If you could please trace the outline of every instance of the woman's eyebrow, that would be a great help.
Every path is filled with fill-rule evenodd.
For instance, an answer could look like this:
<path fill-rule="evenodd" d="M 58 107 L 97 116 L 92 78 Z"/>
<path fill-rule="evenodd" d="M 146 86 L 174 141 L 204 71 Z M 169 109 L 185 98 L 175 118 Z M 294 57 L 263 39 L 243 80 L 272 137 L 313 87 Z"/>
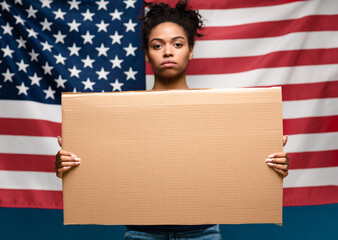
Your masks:
<path fill-rule="evenodd" d="M 163 42 L 164 40 L 160 38 L 154 38 L 149 42 L 151 43 L 153 41 L 158 41 Z M 173 37 L 172 40 L 182 39 L 186 40 L 185 39 L 183 36 L 175 36 L 177 37 Z"/>

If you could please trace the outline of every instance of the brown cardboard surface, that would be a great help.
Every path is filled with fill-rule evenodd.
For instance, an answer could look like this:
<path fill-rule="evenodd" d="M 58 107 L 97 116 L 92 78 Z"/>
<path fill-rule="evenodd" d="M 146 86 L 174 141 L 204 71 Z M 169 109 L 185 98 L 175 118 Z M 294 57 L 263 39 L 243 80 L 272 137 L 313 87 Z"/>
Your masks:
<path fill-rule="evenodd" d="M 262 223 L 282 224 L 282 202 L 283 180 L 278 174 L 266 165 L 265 160 L 269 154 L 282 151 L 282 101 L 280 88 L 253 88 L 245 89 L 173 90 L 112 93 L 100 93 L 62 94 L 62 133 L 63 149 L 73 152 L 82 159 L 81 165 L 69 171 L 63 178 L 64 224 L 150 225 L 171 225 Z"/>

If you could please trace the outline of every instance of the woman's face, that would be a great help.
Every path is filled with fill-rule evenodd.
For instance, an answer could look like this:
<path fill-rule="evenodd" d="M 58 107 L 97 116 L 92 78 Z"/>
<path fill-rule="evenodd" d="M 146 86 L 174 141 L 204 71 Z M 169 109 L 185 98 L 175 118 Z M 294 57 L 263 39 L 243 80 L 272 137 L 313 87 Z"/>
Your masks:
<path fill-rule="evenodd" d="M 146 61 L 151 63 L 154 72 L 157 77 L 170 79 L 184 75 L 189 61 L 193 56 L 193 50 L 189 46 L 188 41 L 188 37 L 186 33 L 182 27 L 174 23 L 170 22 L 166 22 L 158 25 L 152 29 L 149 36 L 148 49 L 146 53 Z"/>

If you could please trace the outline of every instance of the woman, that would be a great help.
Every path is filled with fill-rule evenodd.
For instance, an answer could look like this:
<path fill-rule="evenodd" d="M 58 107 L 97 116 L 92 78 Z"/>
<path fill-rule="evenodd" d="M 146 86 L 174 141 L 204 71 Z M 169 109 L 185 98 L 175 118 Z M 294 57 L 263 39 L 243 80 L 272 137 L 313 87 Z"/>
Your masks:
<path fill-rule="evenodd" d="M 186 70 L 188 63 L 193 57 L 193 49 L 196 37 L 201 36 L 198 32 L 202 26 L 202 20 L 197 10 L 189 10 L 187 0 L 180 0 L 174 8 L 164 3 L 155 4 L 153 3 L 145 4 L 150 8 L 143 20 L 142 35 L 143 33 L 143 46 L 147 62 L 151 63 L 152 68 L 155 76 L 155 83 L 153 89 L 189 89 L 186 82 Z M 126 226 L 125 239 L 194 239 L 204 240 L 209 239 L 221 239 L 218 225 L 170 226 L 157 225 L 155 226 Z M 62 178 L 63 173 L 67 171 L 72 167 L 80 164 L 80 159 L 72 153 L 65 151 L 61 149 L 56 156 L 56 172 L 58 177 Z M 265 162 L 284 178 L 288 175 L 288 157 L 286 153 L 282 152 L 269 155 Z M 284 137 L 284 144 L 285 146 L 288 137 Z M 59 137 L 59 143 L 61 147 L 61 140 Z"/>

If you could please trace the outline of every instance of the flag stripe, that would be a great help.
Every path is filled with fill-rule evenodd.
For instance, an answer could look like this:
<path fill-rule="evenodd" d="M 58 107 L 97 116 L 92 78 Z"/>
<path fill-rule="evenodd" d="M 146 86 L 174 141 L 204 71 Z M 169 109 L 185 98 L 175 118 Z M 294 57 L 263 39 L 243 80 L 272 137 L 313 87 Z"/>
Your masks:
<path fill-rule="evenodd" d="M 187 75 L 213 74 L 236 73 L 261 68 L 270 68 L 292 66 L 317 65 L 326 64 L 334 64 L 338 63 L 338 48 L 334 48 L 330 49 L 322 49 L 300 50 L 296 50 L 276 52 L 271 53 L 260 56 L 239 57 L 208 59 L 192 59 L 187 70 Z M 149 65 L 146 70 L 146 74 L 154 74 Z"/>
<path fill-rule="evenodd" d="M 314 15 L 310 16 L 305 16 L 301 18 L 297 19 L 284 20 L 267 22 L 251 23 L 241 25 L 237 26 L 213 27 L 205 27 L 201 32 L 204 36 L 198 39 L 198 41 L 213 40 L 237 39 L 258 38 L 263 38 L 280 36 L 295 32 L 325 31 L 331 31 L 338 30 L 338 24 L 335 23 L 338 22 L 338 15 Z"/>
<path fill-rule="evenodd" d="M 24 154 L 51 155 L 55 155 L 60 148 L 55 137 L 46 137 L 24 136 L 18 136 L 4 135 L 0 135 L 0 142 L 2 143 L 0 146 L 0 153 Z"/>
<path fill-rule="evenodd" d="M 284 179 L 284 188 L 303 187 L 319 186 L 334 185 L 338 186 L 338 167 L 330 167 L 326 168 L 320 168 L 298 169 L 293 169 L 289 170 L 289 174 L 287 178 Z"/>
<path fill-rule="evenodd" d="M 15 100 L 0 100 L 0 118 L 21 118 L 32 119 L 45 120 L 55 122 L 61 122 L 61 105 L 47 104 L 31 101 L 19 100 L 21 101 Z"/>
<path fill-rule="evenodd" d="M 269 68 L 265 69 L 257 69 L 244 72 L 228 74 L 193 75 L 188 75 L 187 78 L 188 85 L 192 88 L 230 88 L 260 86 L 278 85 L 297 84 L 301 84 L 322 82 L 326 83 L 330 81 L 336 81 L 338 78 L 337 72 L 338 64 L 330 64 L 328 65 L 298 66 L 292 67 Z M 147 89 L 151 89 L 154 82 L 154 75 L 146 75 L 146 83 Z"/>
<path fill-rule="evenodd" d="M 333 15 L 337 14 L 338 10 L 338 5 L 336 4 L 336 0 L 312 0 L 310 1 L 306 1 L 296 2 L 288 4 L 271 6 L 250 8 L 237 9 L 219 10 L 221 9 L 213 10 L 200 10 L 200 14 L 206 19 L 205 24 L 206 27 L 213 26 L 232 26 L 245 24 L 249 24 L 255 22 L 266 22 L 283 20 L 290 19 L 297 19 L 301 18 L 305 16 L 314 15 Z"/>
<path fill-rule="evenodd" d="M 55 191 L 33 190 L 24 190 L 4 189 L 0 189 L 1 202 L 0 203 L 1 207 L 28 208 L 35 208 L 58 209 L 62 209 L 63 207 L 62 191 Z"/>
<path fill-rule="evenodd" d="M 307 152 L 295 153 L 290 153 L 288 154 L 290 158 L 290 169 L 296 169 L 311 168 L 332 167 L 337 167 L 338 165 L 338 150 L 333 150 L 331 151 Z"/>
<path fill-rule="evenodd" d="M 0 118 L 0 135 L 13 135 L 36 136 L 43 136 L 54 137 L 61 136 L 61 123 L 52 122 L 44 120 L 28 119 L 3 118 Z"/>
<path fill-rule="evenodd" d="M 284 119 L 283 122 L 284 135 L 289 135 L 307 133 L 317 133 L 334 132 L 338 132 L 338 115 L 335 116 L 321 117 L 306 118 L 290 119 Z"/>
<path fill-rule="evenodd" d="M 55 159 L 55 155 L 51 156 L 52 155 L 43 155 L 21 154 L 12 154 L 0 153 L 0 170 L 24 171 L 51 172 L 55 172 L 54 165 Z"/>
<path fill-rule="evenodd" d="M 24 189 L 43 190 L 62 191 L 62 180 L 56 177 L 55 173 L 42 172 L 28 171 L 10 171 L 0 170 L 0 189 Z"/>
<path fill-rule="evenodd" d="M 338 202 L 338 186 L 323 186 L 319 187 L 312 187 L 290 188 L 284 188 L 283 206 L 302 206 L 311 205 L 330 204 Z"/>
<path fill-rule="evenodd" d="M 244 1 L 233 0 L 221 1 L 215 1 L 196 0 L 192 0 L 190 4 L 193 9 L 224 9 L 241 8 L 260 7 L 267 6 L 280 5 L 294 2 L 303 1 L 307 1 L 305 0 L 274 0 Z M 167 1 L 164 1 L 174 7 L 177 2 L 177 0 L 165 0 Z M 147 3 L 151 1 L 147 0 Z"/>
<path fill-rule="evenodd" d="M 319 32 L 298 32 L 276 37 L 269 37 L 257 39 L 247 39 L 225 40 L 214 40 L 196 41 L 194 49 L 194 59 L 217 58 L 230 58 L 239 57 L 260 56 L 275 52 L 296 50 L 303 49 L 301 50 L 312 49 L 319 49 L 338 48 L 338 41 L 332 41 L 332 39 L 338 39 L 338 32 L 323 31 Z"/>

